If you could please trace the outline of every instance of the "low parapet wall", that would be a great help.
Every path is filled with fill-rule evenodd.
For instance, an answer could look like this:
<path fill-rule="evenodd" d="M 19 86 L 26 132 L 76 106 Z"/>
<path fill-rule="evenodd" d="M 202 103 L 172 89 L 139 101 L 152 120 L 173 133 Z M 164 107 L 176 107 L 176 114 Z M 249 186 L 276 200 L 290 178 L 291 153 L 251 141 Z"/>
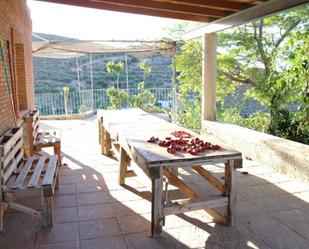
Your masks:
<path fill-rule="evenodd" d="M 81 120 L 89 118 L 91 116 L 96 114 L 96 110 L 92 111 L 89 111 L 85 113 L 80 114 L 64 115 L 50 115 L 40 116 L 40 119 L 43 120 Z"/>
<path fill-rule="evenodd" d="M 244 156 L 246 156 L 264 164 L 272 167 L 277 171 L 288 175 L 299 180 L 305 181 L 309 181 L 309 146 L 304 144 L 295 142 L 260 132 L 234 125 L 212 121 L 203 121 L 202 126 L 202 134 L 207 135 L 208 139 L 214 142 L 224 144 L 242 152 Z"/>

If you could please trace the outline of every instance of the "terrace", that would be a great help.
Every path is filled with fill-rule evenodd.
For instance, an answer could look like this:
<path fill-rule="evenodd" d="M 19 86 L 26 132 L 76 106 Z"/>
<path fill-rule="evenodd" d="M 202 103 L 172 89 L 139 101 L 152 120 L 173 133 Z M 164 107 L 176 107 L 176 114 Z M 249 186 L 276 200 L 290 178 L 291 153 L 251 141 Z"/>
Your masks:
<path fill-rule="evenodd" d="M 226 1 L 226 7 L 222 1 L 210 3 L 206 6 L 199 1 L 179 3 L 181 1 L 163 1 L 162 6 L 156 1 L 143 2 L 135 1 L 90 1 L 51 0 L 53 2 L 168 17 L 213 22 L 207 26 L 196 30 L 188 34 L 189 39 L 202 35 L 204 50 L 203 78 L 202 107 L 202 127 L 201 134 L 216 143 L 230 146 L 242 152 L 243 156 L 243 167 L 235 170 L 234 188 L 237 196 L 235 212 L 237 219 L 233 226 L 220 225 L 213 221 L 212 217 L 201 210 L 167 216 L 161 237 L 157 238 L 150 237 L 151 232 L 152 186 L 148 178 L 131 174 L 123 185 L 118 184 L 119 162 L 115 154 L 109 157 L 102 154 L 99 143 L 98 116 L 94 114 L 82 120 L 57 120 L 57 115 L 64 114 L 62 96 L 43 95 L 36 98 L 37 107 L 46 106 L 52 103 L 53 108 L 46 110 L 42 107 L 42 114 L 54 116 L 54 119 L 41 120 L 40 129 L 55 129 L 61 131 L 61 141 L 62 165 L 59 169 L 60 185 L 54 196 L 54 225 L 49 227 L 42 227 L 41 217 L 23 213 L 10 208 L 5 213 L 4 219 L 5 229 L 0 235 L 0 248 L 73 249 L 104 248 L 110 249 L 155 248 L 173 249 L 180 248 L 262 248 L 297 248 L 302 249 L 309 248 L 309 197 L 308 146 L 296 143 L 240 127 L 221 123 L 215 121 L 216 87 L 216 44 L 216 31 L 302 4 L 307 1 L 282 2 L 278 1 L 255 1 Z M 206 197 L 216 195 L 217 191 L 213 186 L 204 184 L 204 179 L 193 170 L 186 168 L 179 168 L 179 178 L 201 196 Z M 104 92 L 100 90 L 82 92 L 70 98 L 82 98 L 92 110 L 107 106 Z M 20 203 L 39 209 L 41 205 L 40 191 L 29 193 L 23 192 L 16 194 L 16 200 Z M 30 97 L 32 90 L 18 90 L 19 110 L 34 108 L 34 102 Z M 224 168 L 222 164 L 207 165 L 207 170 L 223 183 Z M 171 184 L 168 197 L 173 200 L 186 197 L 177 187 Z M 171 101 L 171 89 L 154 90 L 159 99 Z M 13 125 L 13 119 L 7 118 L 0 127 L 3 131 Z M 52 150 L 44 149 L 44 153 L 53 154 Z M 160 118 L 169 119 L 162 112 Z M 96 106 L 97 101 L 102 101 Z"/>
<path fill-rule="evenodd" d="M 308 218 L 309 210 L 309 185 L 292 179 L 283 174 L 275 172 L 272 168 L 253 161 L 245 160 L 243 169 L 237 170 L 236 174 L 237 194 L 237 224 L 232 227 L 215 224 L 205 212 L 199 211 L 189 212 L 185 214 L 167 216 L 163 234 L 161 239 L 154 239 L 150 237 L 150 213 L 151 209 L 150 194 L 150 182 L 145 186 L 145 180 L 137 176 L 128 178 L 126 185 L 120 186 L 117 181 L 119 165 L 117 159 L 102 156 L 98 142 L 97 118 L 94 116 L 86 120 L 42 121 L 44 127 L 60 129 L 62 133 L 62 152 L 64 157 L 63 161 L 66 165 L 61 168 L 60 175 L 60 187 L 55 196 L 54 203 L 55 224 L 49 228 L 41 229 L 40 218 L 34 218 L 29 215 L 11 210 L 5 216 L 6 231 L 0 235 L 0 240 L 2 248 L 103 248 L 123 249 L 130 248 L 280 248 L 309 248 L 309 222 Z M 207 195 L 215 190 L 211 187 L 203 185 L 203 181 L 199 175 L 189 170 L 180 170 L 180 177 L 192 187 Z M 21 202 L 29 202 L 33 205 L 40 205 L 36 194 L 21 196 Z M 222 167 L 214 165 L 208 169 L 220 178 L 222 174 Z M 181 196 L 180 192 L 173 189 L 173 195 Z M 248 174 L 242 174 L 246 170 Z"/>

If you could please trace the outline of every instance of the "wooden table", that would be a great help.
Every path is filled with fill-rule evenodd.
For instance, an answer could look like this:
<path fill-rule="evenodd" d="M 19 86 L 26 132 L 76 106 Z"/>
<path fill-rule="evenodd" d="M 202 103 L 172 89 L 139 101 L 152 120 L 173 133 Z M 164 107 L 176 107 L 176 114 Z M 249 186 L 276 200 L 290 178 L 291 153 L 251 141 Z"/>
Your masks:
<path fill-rule="evenodd" d="M 152 199 L 151 234 L 155 237 L 160 236 L 166 215 L 176 214 L 203 209 L 213 217 L 214 221 L 223 224 L 232 225 L 235 221 L 236 188 L 233 173 L 235 165 L 241 168 L 242 161 L 242 157 L 241 153 L 229 148 L 223 147 L 219 150 L 208 150 L 195 156 L 178 152 L 174 155 L 167 152 L 166 148 L 146 141 L 152 136 L 162 139 L 170 135 L 170 133 L 176 130 L 182 130 L 187 131 L 194 136 L 205 139 L 197 134 L 182 127 L 178 126 L 158 117 L 138 109 L 124 109 L 118 110 L 98 111 L 99 123 L 99 141 L 101 145 L 102 154 L 109 156 L 112 150 L 119 161 L 119 183 L 124 184 L 129 164 L 136 171 L 142 170 L 151 180 L 152 184 Z M 221 193 L 219 197 L 204 200 L 199 198 L 198 194 L 194 191 L 178 177 L 177 169 L 180 168 L 190 167 Z M 191 199 L 189 200 L 170 202 L 165 199 L 165 191 L 163 189 L 163 181 L 164 177 L 174 184 L 181 191 Z M 224 184 L 207 170 L 207 165 L 215 164 L 224 163 Z M 224 206 L 224 211 L 221 215 L 215 208 Z"/>

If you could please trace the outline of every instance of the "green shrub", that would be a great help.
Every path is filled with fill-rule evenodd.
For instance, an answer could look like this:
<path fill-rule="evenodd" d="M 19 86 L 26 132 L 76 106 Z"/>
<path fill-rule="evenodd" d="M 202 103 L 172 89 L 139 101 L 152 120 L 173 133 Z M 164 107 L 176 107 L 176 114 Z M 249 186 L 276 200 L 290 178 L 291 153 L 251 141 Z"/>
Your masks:
<path fill-rule="evenodd" d="M 114 87 L 111 87 L 107 89 L 107 93 L 109 100 L 110 104 L 110 108 L 113 109 L 119 109 L 126 106 L 128 103 L 129 98 L 127 92 L 126 92 L 122 90 L 115 89 Z"/>

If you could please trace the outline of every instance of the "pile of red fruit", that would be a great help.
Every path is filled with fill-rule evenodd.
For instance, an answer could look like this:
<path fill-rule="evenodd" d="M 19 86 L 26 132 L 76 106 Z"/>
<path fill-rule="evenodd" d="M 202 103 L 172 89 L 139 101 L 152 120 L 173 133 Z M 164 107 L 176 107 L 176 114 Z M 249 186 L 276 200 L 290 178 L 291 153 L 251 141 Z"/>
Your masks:
<path fill-rule="evenodd" d="M 148 142 L 153 143 L 155 143 L 162 147 L 167 147 L 167 152 L 172 154 L 176 154 L 176 152 L 180 152 L 189 153 L 192 155 L 196 155 L 199 153 L 205 152 L 208 149 L 212 150 L 216 150 L 220 149 L 220 145 L 214 145 L 208 142 L 202 140 L 198 138 L 194 138 L 192 135 L 187 132 L 183 131 L 175 131 L 170 134 L 177 138 L 175 139 L 170 138 L 172 137 L 167 137 L 163 140 L 161 140 L 152 136 L 148 141 Z"/>

